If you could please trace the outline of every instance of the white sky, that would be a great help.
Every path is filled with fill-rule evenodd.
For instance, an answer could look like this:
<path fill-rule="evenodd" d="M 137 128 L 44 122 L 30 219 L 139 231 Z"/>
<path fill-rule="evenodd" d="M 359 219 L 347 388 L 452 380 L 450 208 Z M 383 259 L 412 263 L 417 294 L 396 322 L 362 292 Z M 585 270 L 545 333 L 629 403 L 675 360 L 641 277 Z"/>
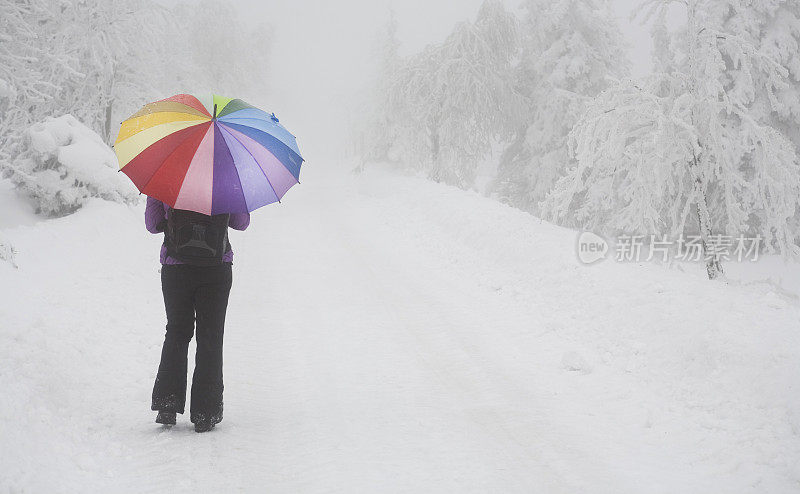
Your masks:
<path fill-rule="evenodd" d="M 403 52 L 413 52 L 430 43 L 442 40 L 458 21 L 473 19 L 483 0 L 236 0 L 239 10 L 248 21 L 268 22 L 274 28 L 274 41 L 271 67 L 274 75 L 269 82 L 269 105 L 302 143 L 311 140 L 321 147 L 312 151 L 326 154 L 331 150 L 321 148 L 335 146 L 342 141 L 348 111 L 369 73 L 371 43 L 387 19 L 390 5 L 394 8 L 399 24 L 399 36 Z M 634 64 L 634 75 L 644 74 L 649 70 L 651 45 L 648 28 L 628 20 L 628 15 L 639 0 L 611 0 L 622 27 L 631 44 L 631 58 Z M 509 8 L 515 9 L 521 3 L 517 0 L 505 0 Z"/>

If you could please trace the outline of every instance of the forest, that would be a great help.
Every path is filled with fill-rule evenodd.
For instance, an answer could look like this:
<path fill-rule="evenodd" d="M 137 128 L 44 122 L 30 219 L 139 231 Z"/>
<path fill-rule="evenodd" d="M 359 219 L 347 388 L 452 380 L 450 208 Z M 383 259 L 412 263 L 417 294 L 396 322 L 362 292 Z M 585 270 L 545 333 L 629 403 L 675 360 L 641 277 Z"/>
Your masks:
<path fill-rule="evenodd" d="M 231 36 L 216 28 L 220 13 L 230 8 L 223 0 L 206 0 L 167 7 L 152 0 L 1 0 L 0 6 L 0 172 L 35 202 L 38 211 L 45 216 L 62 216 L 78 209 L 87 197 L 102 197 L 110 200 L 133 203 L 137 200 L 135 190 L 126 181 L 105 172 L 117 169 L 116 159 L 107 147 L 113 143 L 121 122 L 146 103 L 175 94 L 218 88 L 256 102 L 262 99 L 266 85 L 271 41 L 269 28 L 264 23 L 248 29 L 237 15 L 226 18 L 227 28 L 241 35 Z M 48 143 L 50 132 L 42 132 L 54 126 L 63 134 L 73 132 L 85 137 L 89 150 L 72 160 L 58 160 L 55 143 Z M 67 117 L 62 124 L 47 123 L 47 118 Z M 109 161 L 101 159 L 110 153 Z"/>
<path fill-rule="evenodd" d="M 356 134 L 357 149 L 365 162 L 389 162 L 398 168 L 422 172 L 431 179 L 467 189 L 475 187 L 477 168 L 489 160 L 496 171 L 486 193 L 545 220 L 610 236 L 633 235 L 676 240 L 683 235 L 699 235 L 710 279 L 723 275 L 719 246 L 737 237 L 761 238 L 764 251 L 794 258 L 798 255 L 800 180 L 800 3 L 792 0 L 762 1 L 718 0 L 645 0 L 630 15 L 651 27 L 654 48 L 652 72 L 641 78 L 631 78 L 628 43 L 608 5 L 599 0 L 524 1 L 520 15 L 508 10 L 502 3 L 486 0 L 474 20 L 459 24 L 443 41 L 407 56 L 399 55 L 396 20 L 389 20 L 378 41 L 378 67 L 364 118 Z"/>

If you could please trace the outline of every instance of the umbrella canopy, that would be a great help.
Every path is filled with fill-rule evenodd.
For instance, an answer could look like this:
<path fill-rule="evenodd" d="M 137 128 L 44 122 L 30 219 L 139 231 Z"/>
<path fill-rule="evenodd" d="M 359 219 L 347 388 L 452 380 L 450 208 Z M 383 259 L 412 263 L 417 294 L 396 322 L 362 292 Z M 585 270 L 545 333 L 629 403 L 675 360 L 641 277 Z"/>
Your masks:
<path fill-rule="evenodd" d="M 281 125 L 275 115 L 256 108 L 241 100 L 212 95 L 203 98 L 184 93 L 146 105 L 123 123 L 114 146 L 120 168 L 133 182 L 142 193 L 160 200 L 173 208 L 189 210 L 205 214 L 245 213 L 280 200 L 292 185 L 299 183 L 300 168 L 303 162 L 294 136 Z"/>

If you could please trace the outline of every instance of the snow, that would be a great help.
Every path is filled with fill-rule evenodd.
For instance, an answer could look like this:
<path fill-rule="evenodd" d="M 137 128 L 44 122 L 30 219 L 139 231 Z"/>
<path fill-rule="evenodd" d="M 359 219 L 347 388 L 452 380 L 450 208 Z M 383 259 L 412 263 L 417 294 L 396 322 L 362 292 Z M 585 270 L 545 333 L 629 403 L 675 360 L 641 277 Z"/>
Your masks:
<path fill-rule="evenodd" d="M 2 211 L 2 215 L 0 215 L 0 229 L 4 229 L 14 227 L 20 225 L 31 225 L 39 221 L 35 214 L 35 209 L 33 205 L 27 201 L 14 189 L 14 185 L 8 180 L 4 179 L 0 179 L 0 211 Z"/>
<path fill-rule="evenodd" d="M 115 183 L 112 177 L 119 179 L 116 175 L 118 167 L 113 150 L 104 143 L 100 136 L 83 125 L 71 115 L 65 115 L 55 118 L 49 117 L 43 122 L 33 125 L 29 130 L 29 134 L 32 148 L 41 155 L 56 158 L 58 162 L 68 168 L 81 181 L 91 181 L 96 173 L 105 172 L 101 181 Z"/>
<path fill-rule="evenodd" d="M 15 97 L 15 91 L 13 87 L 6 81 L 0 78 L 0 100 L 5 99 L 10 100 Z"/>
<path fill-rule="evenodd" d="M 159 237 L 144 232 L 142 206 L 92 200 L 70 217 L 0 228 L 16 248 L 18 269 L 0 261 L 0 381 L 5 384 L 0 407 L 0 492 L 148 492 L 166 489 L 175 492 L 394 492 L 790 493 L 800 487 L 800 308 L 797 295 L 765 282 L 707 282 L 701 275 L 648 264 L 580 264 L 575 253 L 576 232 L 551 225 L 474 193 L 375 168 L 353 176 L 353 163 L 308 167 L 303 181 L 280 205 L 256 212 L 249 231 L 231 233 L 236 256 L 225 346 L 225 419 L 211 434 L 194 434 L 185 415 L 171 430 L 153 423 L 149 400 L 163 336 L 164 318 L 157 264 Z"/>
<path fill-rule="evenodd" d="M 38 211 L 45 215 L 60 216 L 71 213 L 83 206 L 90 197 L 98 197 L 112 201 L 132 204 L 139 201 L 139 194 L 135 187 L 119 170 L 117 159 L 112 149 L 105 144 L 99 135 L 81 123 L 73 115 L 66 114 L 56 118 L 50 117 L 28 128 L 30 155 L 18 161 L 12 171 L 11 179 L 23 193 L 32 199 Z"/>

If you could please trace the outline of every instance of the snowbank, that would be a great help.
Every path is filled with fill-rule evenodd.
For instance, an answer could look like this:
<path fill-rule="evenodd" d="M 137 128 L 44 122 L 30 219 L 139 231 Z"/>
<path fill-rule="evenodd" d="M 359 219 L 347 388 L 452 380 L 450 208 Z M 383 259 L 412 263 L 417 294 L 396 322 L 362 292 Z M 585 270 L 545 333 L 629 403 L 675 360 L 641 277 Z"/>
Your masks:
<path fill-rule="evenodd" d="M 27 133 L 29 148 L 11 167 L 11 179 L 23 193 L 33 199 L 40 214 L 48 216 L 64 216 L 80 208 L 90 197 L 98 197 L 109 201 L 132 204 L 138 201 L 138 192 L 126 177 L 119 173 L 115 155 L 97 134 L 69 114 L 54 118 L 49 118 L 32 126 Z"/>
<path fill-rule="evenodd" d="M 35 213 L 35 207 L 31 201 L 17 190 L 11 181 L 4 179 L 0 179 L 0 212 L 0 230 L 13 228 L 22 225 L 31 225 L 41 220 Z"/>

